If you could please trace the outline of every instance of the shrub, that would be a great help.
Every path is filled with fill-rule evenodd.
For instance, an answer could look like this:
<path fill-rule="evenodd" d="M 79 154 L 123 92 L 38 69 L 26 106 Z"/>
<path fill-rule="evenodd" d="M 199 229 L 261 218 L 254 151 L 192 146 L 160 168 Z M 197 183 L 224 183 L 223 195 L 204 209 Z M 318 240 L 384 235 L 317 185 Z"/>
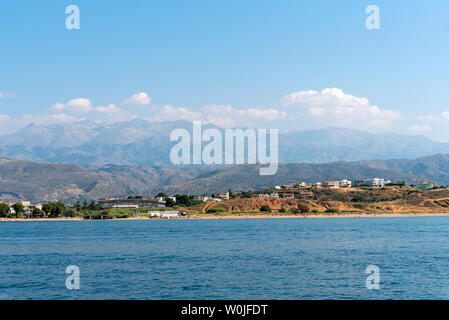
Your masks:
<path fill-rule="evenodd" d="M 206 211 L 206 213 L 218 213 L 224 212 L 228 211 L 224 208 L 220 207 L 216 208 L 211 208 Z"/>
<path fill-rule="evenodd" d="M 260 211 L 263 212 L 271 212 L 271 208 L 267 205 L 263 205 L 262 207 L 261 205 Z"/>
<path fill-rule="evenodd" d="M 337 208 L 329 208 L 324 211 L 327 213 L 338 213 L 341 211 Z"/>
<path fill-rule="evenodd" d="M 4 203 L 0 203 L 0 217 L 6 217 L 8 215 L 9 211 L 9 209 L 10 209 L 8 204 Z"/>
<path fill-rule="evenodd" d="M 117 218 L 128 218 L 130 214 L 130 210 L 128 209 L 112 208 L 114 209 L 110 209 L 107 213 L 112 217 Z"/>
<path fill-rule="evenodd" d="M 285 208 L 282 207 L 279 211 L 281 213 L 285 213 L 286 212 Z"/>
<path fill-rule="evenodd" d="M 310 212 L 310 208 L 306 205 L 302 203 L 300 203 L 299 202 L 298 207 L 299 212 L 303 213 L 307 213 Z"/>

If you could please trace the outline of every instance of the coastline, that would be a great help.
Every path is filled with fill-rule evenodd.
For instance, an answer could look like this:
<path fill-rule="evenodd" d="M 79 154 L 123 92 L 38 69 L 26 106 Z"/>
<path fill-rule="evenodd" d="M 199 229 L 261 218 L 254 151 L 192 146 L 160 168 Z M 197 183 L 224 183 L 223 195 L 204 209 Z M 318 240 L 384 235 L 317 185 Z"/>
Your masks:
<path fill-rule="evenodd" d="M 244 219 L 306 219 L 313 218 L 311 219 L 328 218 L 369 218 L 378 217 L 378 218 L 389 217 L 449 217 L 449 212 L 429 213 L 424 212 L 422 213 L 366 213 L 330 214 L 298 215 L 285 215 L 263 214 L 258 215 L 242 214 L 218 215 L 205 214 L 186 217 L 182 217 L 170 219 L 139 217 L 134 217 L 115 219 L 96 219 L 94 220 L 78 218 L 30 218 L 26 219 L 18 218 L 0 218 L 0 222 L 46 222 L 69 221 L 132 221 L 171 220 L 221 220 Z"/>

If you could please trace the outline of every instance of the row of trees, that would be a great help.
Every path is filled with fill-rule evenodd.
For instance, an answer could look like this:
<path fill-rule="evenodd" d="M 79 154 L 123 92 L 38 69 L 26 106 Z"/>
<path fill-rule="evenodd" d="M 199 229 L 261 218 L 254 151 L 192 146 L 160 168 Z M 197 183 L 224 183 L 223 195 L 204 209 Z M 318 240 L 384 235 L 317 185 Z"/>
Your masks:
<path fill-rule="evenodd" d="M 32 212 L 32 216 L 38 216 L 57 217 L 64 216 L 71 217 L 75 216 L 77 212 L 86 211 L 99 211 L 99 206 L 96 202 L 92 201 L 89 204 L 86 200 L 84 203 L 77 202 L 74 206 L 68 206 L 61 202 L 52 202 L 46 203 L 42 206 L 42 210 L 38 208 L 34 208 Z M 14 208 L 15 213 L 10 213 L 10 206 L 5 203 L 0 203 L 0 217 L 8 217 L 15 218 L 20 216 L 23 217 L 24 210 L 25 208 L 22 203 L 16 203 L 12 205 L 13 210 Z"/>
<path fill-rule="evenodd" d="M 0 203 L 0 217 L 16 217 L 22 214 L 24 210 L 24 207 L 22 203 L 17 203 L 13 204 L 12 208 L 14 209 L 15 213 L 16 214 L 10 213 L 10 207 L 8 204 L 4 203 Z"/>
<path fill-rule="evenodd" d="M 177 194 L 175 195 L 176 201 L 175 201 L 170 197 L 166 194 L 162 192 L 161 192 L 157 194 L 157 197 L 162 197 L 166 203 L 166 207 L 172 207 L 176 205 L 185 206 L 187 207 L 202 203 L 202 201 L 196 200 L 195 201 L 194 196 L 190 195 L 182 194 L 184 195 Z"/>

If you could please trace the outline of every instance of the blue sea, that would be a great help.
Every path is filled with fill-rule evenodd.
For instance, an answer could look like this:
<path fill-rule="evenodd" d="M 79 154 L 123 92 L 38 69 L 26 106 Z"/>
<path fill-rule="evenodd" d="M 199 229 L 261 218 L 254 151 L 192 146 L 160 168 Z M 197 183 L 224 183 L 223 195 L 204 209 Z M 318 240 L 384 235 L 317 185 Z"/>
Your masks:
<path fill-rule="evenodd" d="M 91 221 L 31 222 L 0 222 L 0 299 L 449 299 L 449 217 L 402 217 L 397 218 L 261 219 L 205 220 Z M 69 264 L 79 267 L 80 289 L 70 290 L 66 288 L 66 268 Z M 379 289 L 369 290 L 366 286 L 367 277 L 366 268 L 371 265 L 379 267 Z"/>

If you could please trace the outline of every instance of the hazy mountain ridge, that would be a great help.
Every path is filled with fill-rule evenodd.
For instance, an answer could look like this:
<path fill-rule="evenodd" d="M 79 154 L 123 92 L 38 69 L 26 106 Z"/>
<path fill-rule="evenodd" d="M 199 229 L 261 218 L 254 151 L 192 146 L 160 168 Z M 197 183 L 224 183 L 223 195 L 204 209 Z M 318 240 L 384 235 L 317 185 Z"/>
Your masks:
<path fill-rule="evenodd" d="M 174 167 L 170 166 L 138 167 L 113 165 L 99 166 L 85 166 L 70 164 L 33 162 L 20 160 L 0 159 L 0 201 L 14 201 L 18 200 L 45 201 L 62 200 L 68 202 L 87 199 L 98 199 L 104 197 L 122 197 L 130 195 L 150 196 L 162 191 L 170 193 L 208 194 L 228 190 L 239 191 L 263 189 L 277 185 L 303 181 L 313 182 L 328 179 L 344 179 L 357 180 L 366 178 L 379 177 L 395 181 L 403 180 L 409 183 L 414 183 L 427 179 L 432 180 L 440 184 L 449 184 L 449 154 L 438 154 L 437 155 L 410 160 L 376 160 L 353 162 L 337 162 L 322 164 L 299 163 L 295 164 L 280 164 L 278 172 L 272 176 L 259 176 L 259 165 L 246 165 L 215 167 L 194 166 Z"/>
<path fill-rule="evenodd" d="M 111 124 L 103 124 L 89 121 L 55 124 L 44 126 L 32 124 L 14 133 L 0 137 L 0 157 L 34 161 L 59 162 L 87 165 L 101 165 L 110 164 L 140 166 L 171 165 L 169 155 L 171 148 L 175 143 L 168 140 L 173 129 L 182 128 L 191 132 L 192 123 L 187 121 L 151 122 L 141 119 L 137 119 L 130 121 Z M 374 134 L 355 130 L 339 128 L 329 128 L 316 130 L 298 131 L 279 134 L 279 161 L 285 163 L 307 162 L 312 163 L 325 163 L 333 161 L 355 161 L 375 159 L 412 159 L 439 153 L 449 153 L 449 143 L 435 142 L 423 136 L 409 136 L 390 133 Z M 215 127 L 210 125 L 202 127 Z"/>

